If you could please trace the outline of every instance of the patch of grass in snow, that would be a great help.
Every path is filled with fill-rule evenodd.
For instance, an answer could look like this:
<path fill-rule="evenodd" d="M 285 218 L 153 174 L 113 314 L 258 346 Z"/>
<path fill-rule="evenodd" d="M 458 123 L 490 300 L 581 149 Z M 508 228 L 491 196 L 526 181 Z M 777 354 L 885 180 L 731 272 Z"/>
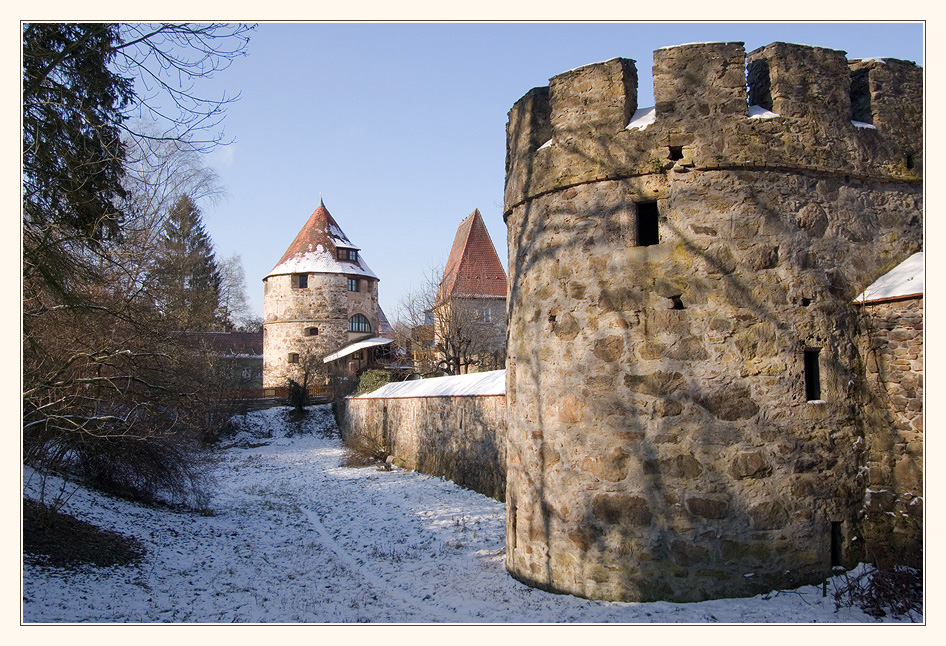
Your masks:
<path fill-rule="evenodd" d="M 373 451 L 365 449 L 352 447 L 346 447 L 341 461 L 339 466 L 351 468 L 361 468 L 373 466 L 378 467 L 385 466 L 389 466 L 386 460 L 388 456 L 382 451 Z"/>
<path fill-rule="evenodd" d="M 106 530 L 61 512 L 36 501 L 23 499 L 23 527 L 24 551 L 35 564 L 66 568 L 87 564 L 99 567 L 121 566 L 133 564 L 141 560 L 147 551 L 137 539 Z"/>

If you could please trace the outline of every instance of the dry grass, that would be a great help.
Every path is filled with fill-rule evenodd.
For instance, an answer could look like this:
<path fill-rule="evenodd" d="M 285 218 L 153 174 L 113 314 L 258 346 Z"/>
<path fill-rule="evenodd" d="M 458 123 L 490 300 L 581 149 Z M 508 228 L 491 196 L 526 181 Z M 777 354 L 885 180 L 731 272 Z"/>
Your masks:
<path fill-rule="evenodd" d="M 99 567 L 122 566 L 140 561 L 146 553 L 144 546 L 136 539 L 97 527 L 35 501 L 23 499 L 23 550 L 34 563 L 57 567 L 70 568 L 82 565 L 91 565 Z"/>
<path fill-rule="evenodd" d="M 387 455 L 382 451 L 371 451 L 363 449 L 348 447 L 342 460 L 340 466 L 354 468 L 374 467 L 383 468 L 385 467 L 390 468 L 386 461 Z"/>

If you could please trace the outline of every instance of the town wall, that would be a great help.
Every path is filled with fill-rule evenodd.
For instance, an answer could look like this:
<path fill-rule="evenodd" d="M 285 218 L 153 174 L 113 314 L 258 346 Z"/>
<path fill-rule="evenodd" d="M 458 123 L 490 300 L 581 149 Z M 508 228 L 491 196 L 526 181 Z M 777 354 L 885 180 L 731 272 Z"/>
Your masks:
<path fill-rule="evenodd" d="M 403 398 L 347 398 L 339 402 L 338 418 L 341 435 L 347 446 L 374 453 L 380 451 L 392 456 L 395 464 L 401 467 L 449 479 L 461 485 L 502 501 L 505 491 L 505 397 L 501 395 L 484 396 L 419 397 Z"/>
<path fill-rule="evenodd" d="M 876 404 L 869 409 L 872 415 L 866 435 L 867 495 L 864 502 L 864 531 L 867 543 L 878 559 L 894 553 L 904 565 L 921 566 L 922 553 L 917 547 L 922 533 L 923 497 L 923 302 L 920 297 L 884 303 L 867 303 L 861 306 L 862 330 L 860 350 L 865 359 L 868 386 Z"/>
<path fill-rule="evenodd" d="M 661 49 L 654 52 L 654 121 L 635 128 L 638 114 L 635 61 L 618 58 L 572 70 L 527 93 L 508 113 L 505 207 L 509 247 L 507 394 L 507 569 L 530 585 L 597 599 L 690 601 L 752 594 L 822 581 L 837 566 L 852 566 L 865 556 L 863 510 L 867 487 L 862 468 L 870 458 L 865 437 L 876 403 L 867 382 L 855 296 L 882 273 L 922 247 L 922 71 L 912 63 L 890 59 L 848 61 L 840 51 L 777 42 L 746 55 L 742 43 L 708 43 Z M 750 100 L 770 111 L 750 119 Z"/>

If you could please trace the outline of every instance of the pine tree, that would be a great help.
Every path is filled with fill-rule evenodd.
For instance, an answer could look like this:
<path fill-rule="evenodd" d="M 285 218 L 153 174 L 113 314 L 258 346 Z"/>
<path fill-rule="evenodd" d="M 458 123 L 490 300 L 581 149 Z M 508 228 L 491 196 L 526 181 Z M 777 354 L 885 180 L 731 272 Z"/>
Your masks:
<path fill-rule="evenodd" d="M 168 321 L 179 330 L 194 331 L 208 331 L 220 328 L 217 314 L 220 302 L 220 291 L 221 279 L 210 239 L 203 226 L 200 211 L 189 196 L 183 194 L 170 210 L 155 256 L 155 266 L 152 273 L 151 288 L 159 307 Z"/>

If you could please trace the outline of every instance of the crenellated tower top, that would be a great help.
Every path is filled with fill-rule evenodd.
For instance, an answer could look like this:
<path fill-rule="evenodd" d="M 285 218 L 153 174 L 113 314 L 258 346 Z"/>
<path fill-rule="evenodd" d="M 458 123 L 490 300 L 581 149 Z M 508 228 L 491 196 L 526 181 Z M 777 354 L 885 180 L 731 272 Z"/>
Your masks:
<path fill-rule="evenodd" d="M 533 88 L 511 108 L 507 129 L 505 213 L 527 199 L 546 192 L 593 181 L 676 171 L 730 168 L 800 169 L 856 177 L 877 177 L 916 182 L 922 178 L 922 69 L 913 62 L 887 58 L 847 59 L 844 51 L 788 43 L 776 42 L 746 54 L 742 42 L 688 44 L 655 50 L 653 69 L 655 106 L 640 108 L 637 99 L 637 67 L 632 59 L 619 58 L 580 67 L 553 77 L 547 87 Z"/>

